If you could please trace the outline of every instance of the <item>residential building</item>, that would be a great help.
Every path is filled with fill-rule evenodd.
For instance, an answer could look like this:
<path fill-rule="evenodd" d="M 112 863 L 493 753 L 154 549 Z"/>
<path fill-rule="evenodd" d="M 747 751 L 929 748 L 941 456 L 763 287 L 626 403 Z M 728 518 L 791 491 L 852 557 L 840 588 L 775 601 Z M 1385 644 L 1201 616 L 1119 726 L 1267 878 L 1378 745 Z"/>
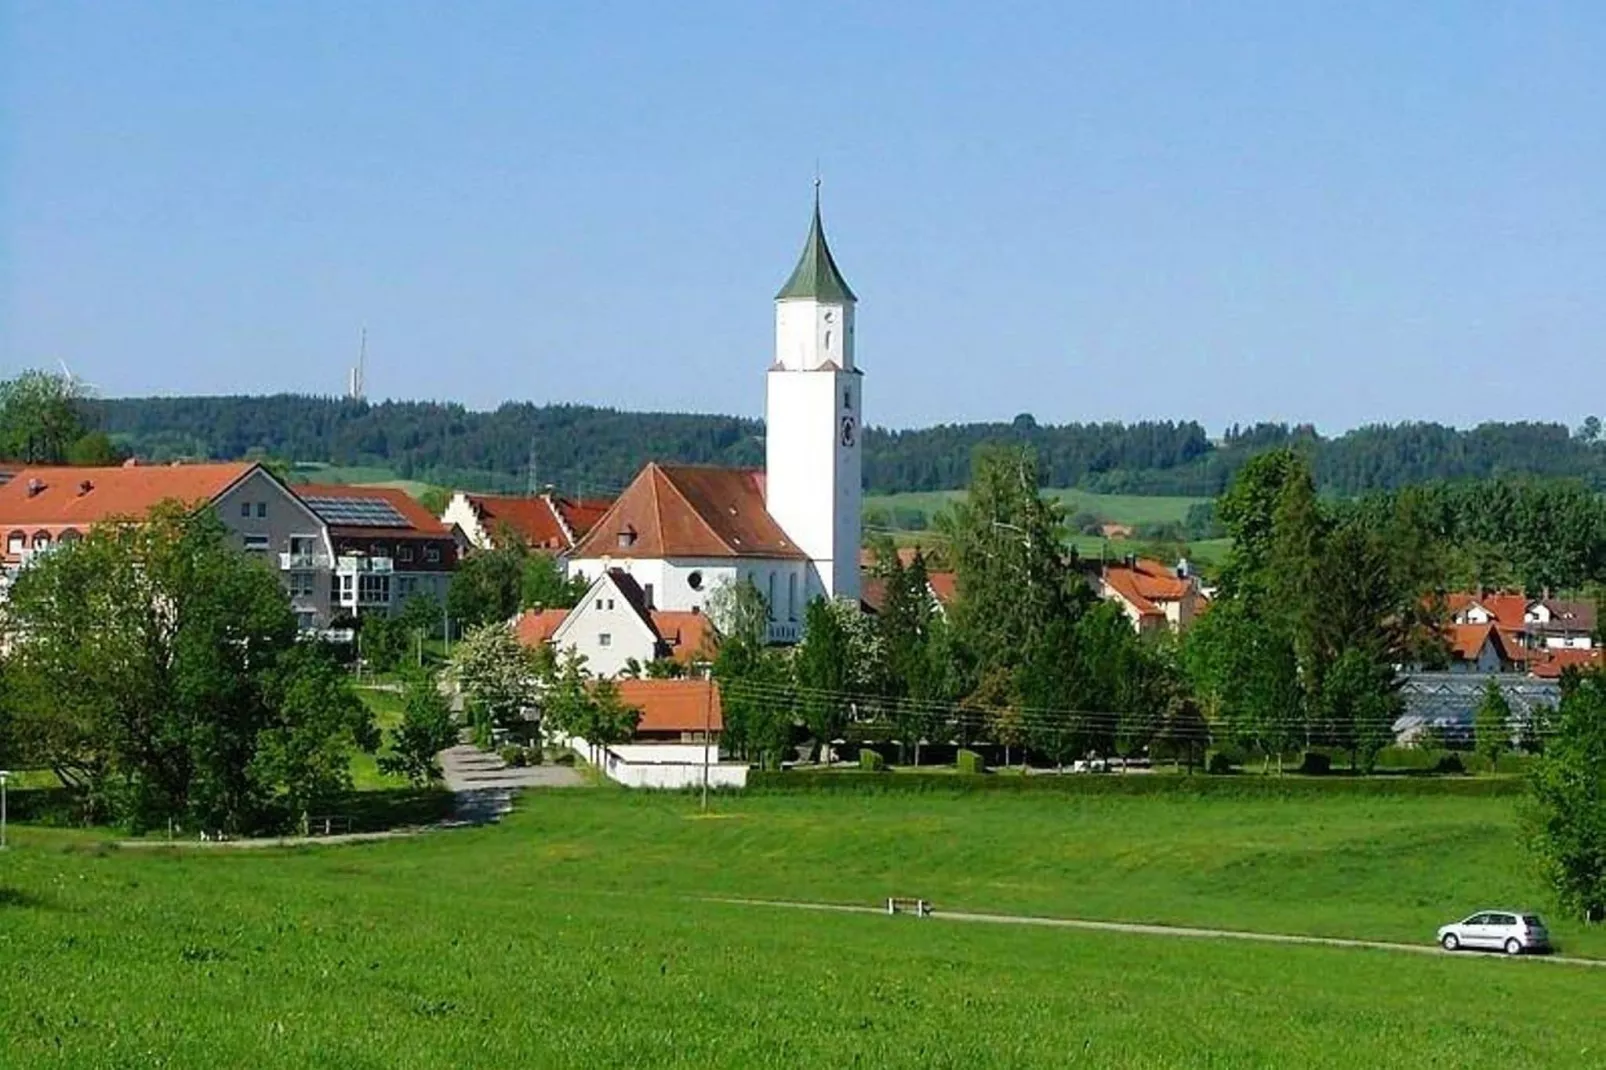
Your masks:
<path fill-rule="evenodd" d="M 649 464 L 570 552 L 569 572 L 593 581 L 612 568 L 627 572 L 642 588 L 646 604 L 654 609 L 707 613 L 712 593 L 729 584 L 751 580 L 769 604 L 769 640 L 792 643 L 801 637 L 806 606 L 816 596 L 858 601 L 861 482 L 862 374 L 855 365 L 855 296 L 844 280 L 827 246 L 817 200 L 802 256 L 775 300 L 775 357 L 767 375 L 765 468 L 763 472 L 684 465 Z"/>
<path fill-rule="evenodd" d="M 746 762 L 719 762 L 719 739 L 723 729 L 721 694 L 717 682 L 706 678 L 619 680 L 619 700 L 641 713 L 632 742 L 598 747 L 583 739 L 559 737 L 559 741 L 575 747 L 610 778 L 626 786 L 669 790 L 693 788 L 705 783 L 714 788 L 745 786 L 749 768 Z"/>
<path fill-rule="evenodd" d="M 1448 672 L 1485 674 L 1513 672 L 1526 662 L 1525 652 L 1519 643 L 1514 642 L 1510 635 L 1493 622 L 1450 624 L 1446 634 L 1450 657 Z"/>
<path fill-rule="evenodd" d="M 39 467 L 22 469 L 0 487 L 0 529 L 5 532 L 4 566 L 12 574 L 36 555 L 83 536 L 98 523 L 144 517 L 155 505 L 169 500 L 213 510 L 241 550 L 259 558 L 282 577 L 303 628 L 325 627 L 328 622 L 329 567 L 332 553 L 327 531 L 319 517 L 268 469 L 250 462 L 165 465 L 127 463 L 114 467 Z"/>
<path fill-rule="evenodd" d="M 561 556 L 566 556 L 608 510 L 611 500 L 567 498 L 549 489 L 540 494 L 523 496 L 454 493 L 441 517 L 443 523 L 461 529 L 471 547 L 479 549 L 494 548 L 505 533 L 520 539 L 529 547 Z"/>
<path fill-rule="evenodd" d="M 1140 634 L 1167 630 L 1178 632 L 1188 627 L 1206 603 L 1196 576 L 1185 559 L 1172 567 L 1152 559 L 1129 557 L 1119 562 L 1109 562 L 1102 565 L 1095 584 L 1100 597 L 1118 603 Z"/>
<path fill-rule="evenodd" d="M 447 526 L 402 489 L 390 487 L 302 484 L 292 490 L 323 523 L 331 555 L 331 586 L 328 604 L 332 618 L 400 611 L 412 598 L 422 596 L 444 604 L 452 573 L 466 541 L 459 530 Z"/>
<path fill-rule="evenodd" d="M 531 609 L 515 621 L 515 633 L 525 645 L 549 644 L 560 651 L 576 651 L 585 657 L 588 670 L 599 676 L 616 677 L 632 666 L 643 669 L 654 660 L 670 659 L 687 668 L 711 660 L 717 648 L 718 636 L 707 615 L 697 609 L 682 611 L 656 609 L 648 602 L 646 590 L 624 569 L 610 569 L 600 574 L 574 609 Z"/>

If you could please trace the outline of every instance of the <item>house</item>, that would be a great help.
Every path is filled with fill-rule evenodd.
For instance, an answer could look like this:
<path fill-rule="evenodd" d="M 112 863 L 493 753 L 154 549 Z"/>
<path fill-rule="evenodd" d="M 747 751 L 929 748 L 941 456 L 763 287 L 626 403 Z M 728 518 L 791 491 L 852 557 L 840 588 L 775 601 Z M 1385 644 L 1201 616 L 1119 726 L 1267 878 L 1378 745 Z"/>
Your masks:
<path fill-rule="evenodd" d="M 1196 576 L 1185 559 L 1173 567 L 1152 559 L 1129 557 L 1119 562 L 1104 563 L 1097 574 L 1096 587 L 1100 597 L 1118 603 L 1140 633 L 1168 630 L 1177 632 L 1187 628 L 1206 603 Z"/>
<path fill-rule="evenodd" d="M 884 609 L 886 596 L 886 583 L 874 573 L 875 559 L 873 552 L 867 549 L 861 553 L 861 606 L 866 611 L 877 615 Z M 951 571 L 927 572 L 927 591 L 934 609 L 944 616 L 957 598 L 957 575 Z M 900 565 L 906 569 L 917 559 L 923 559 L 921 551 L 915 547 L 902 547 L 897 550 Z"/>
<path fill-rule="evenodd" d="M 421 596 L 444 603 L 453 571 L 466 541 L 459 530 L 447 526 L 403 490 L 392 487 L 306 484 L 293 487 L 294 494 L 322 521 L 330 554 L 328 607 L 334 617 L 399 612 L 412 598 Z"/>
<path fill-rule="evenodd" d="M 1522 646 L 1491 620 L 1481 623 L 1449 624 L 1446 633 L 1450 659 L 1448 670 L 1453 673 L 1489 674 L 1516 671 L 1526 660 Z"/>
<path fill-rule="evenodd" d="M 454 493 L 441 517 L 442 524 L 459 528 L 474 549 L 493 549 L 501 532 L 508 532 L 520 539 L 529 547 L 561 556 L 568 554 L 606 512 L 611 502 L 603 499 L 564 498 L 549 489 L 540 494 L 523 496 L 471 494 L 460 491 Z"/>
<path fill-rule="evenodd" d="M 617 682 L 618 696 L 623 705 L 636 709 L 641 715 L 632 740 L 639 744 L 701 744 L 706 740 L 717 744 L 723 729 L 721 695 L 717 682 L 707 678 L 684 679 L 626 679 Z"/>
<path fill-rule="evenodd" d="M 1531 676 L 1541 679 L 1559 679 L 1567 669 L 1590 671 L 1600 668 L 1603 664 L 1602 651 L 1599 647 L 1585 649 L 1577 648 L 1547 649 L 1539 653 L 1528 662 L 1528 669 Z"/>
<path fill-rule="evenodd" d="M 716 788 L 745 786 L 749 769 L 745 763 L 719 761 L 719 739 L 724 727 L 720 687 L 709 678 L 620 680 L 617 684 L 619 700 L 640 714 L 631 742 L 601 746 L 576 737 L 557 737 L 555 741 L 578 750 L 608 777 L 628 787 L 675 790 L 707 785 Z"/>
<path fill-rule="evenodd" d="M 649 601 L 647 592 L 627 571 L 612 568 L 599 575 L 573 610 L 531 609 L 515 620 L 515 635 L 526 645 L 548 644 L 560 651 L 575 650 L 586 658 L 587 669 L 599 676 L 617 677 L 633 664 L 641 668 L 656 660 L 671 659 L 686 668 L 712 657 L 719 637 L 705 613 L 698 610 L 678 611 L 655 609 Z"/>
<path fill-rule="evenodd" d="M 36 556 L 86 535 L 97 523 L 143 517 L 154 506 L 167 500 L 212 509 L 242 551 L 260 558 L 279 575 L 289 594 L 299 622 L 304 629 L 327 627 L 330 619 L 330 566 L 332 551 L 328 532 L 320 517 L 271 471 L 250 462 L 150 465 L 129 462 L 113 467 L 33 467 L 21 469 L 0 487 L 0 529 L 5 532 L 4 566 L 11 576 Z"/>
<path fill-rule="evenodd" d="M 802 255 L 775 299 L 775 354 L 766 376 L 765 468 L 761 471 L 649 463 L 569 554 L 568 572 L 593 582 L 608 570 L 624 570 L 642 588 L 647 606 L 668 611 L 708 613 L 712 594 L 726 585 L 750 580 L 768 602 L 770 642 L 794 642 L 801 637 L 806 606 L 815 596 L 859 602 L 860 589 L 862 373 L 855 365 L 856 297 L 843 278 L 826 243 L 817 197 Z"/>

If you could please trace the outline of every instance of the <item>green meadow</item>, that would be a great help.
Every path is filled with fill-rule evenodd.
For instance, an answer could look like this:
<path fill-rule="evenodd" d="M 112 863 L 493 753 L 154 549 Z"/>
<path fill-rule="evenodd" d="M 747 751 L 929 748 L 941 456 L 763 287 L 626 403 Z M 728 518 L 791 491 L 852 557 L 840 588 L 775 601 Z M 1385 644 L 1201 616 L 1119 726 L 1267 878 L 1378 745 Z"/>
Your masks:
<path fill-rule="evenodd" d="M 114 847 L 104 834 L 17 828 L 0 873 L 0 1065 L 129 1066 L 1290 1066 L 1588 1066 L 1606 1056 L 1606 970 L 1529 960 L 1260 944 L 811 912 L 710 902 L 721 896 L 872 904 L 891 894 L 928 897 L 941 908 L 1161 922 L 1427 942 L 1436 924 L 1481 905 L 1544 903 L 1516 850 L 1512 800 L 1474 797 L 1265 797 L 764 794 L 717 798 L 705 817 L 692 796 L 630 794 L 605 788 L 528 794 L 505 824 L 360 845 L 248 850 Z M 1552 919 L 1566 953 L 1606 958 L 1606 936 Z"/>

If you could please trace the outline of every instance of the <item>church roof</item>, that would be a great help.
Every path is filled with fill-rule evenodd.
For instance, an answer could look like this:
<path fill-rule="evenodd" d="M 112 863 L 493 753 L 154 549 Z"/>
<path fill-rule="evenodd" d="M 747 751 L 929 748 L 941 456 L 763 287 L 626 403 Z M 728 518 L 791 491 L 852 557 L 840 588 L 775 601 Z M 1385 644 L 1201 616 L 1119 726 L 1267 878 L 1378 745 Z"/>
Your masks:
<path fill-rule="evenodd" d="M 854 302 L 856 298 L 842 276 L 829 249 L 824 233 L 817 190 L 812 221 L 802 254 L 790 277 L 777 295 L 776 300 L 799 299 L 838 302 Z"/>
<path fill-rule="evenodd" d="M 575 559 L 704 557 L 708 558 L 741 557 L 807 559 L 765 509 L 763 474 L 756 470 L 650 463 L 643 469 L 570 555 Z"/>

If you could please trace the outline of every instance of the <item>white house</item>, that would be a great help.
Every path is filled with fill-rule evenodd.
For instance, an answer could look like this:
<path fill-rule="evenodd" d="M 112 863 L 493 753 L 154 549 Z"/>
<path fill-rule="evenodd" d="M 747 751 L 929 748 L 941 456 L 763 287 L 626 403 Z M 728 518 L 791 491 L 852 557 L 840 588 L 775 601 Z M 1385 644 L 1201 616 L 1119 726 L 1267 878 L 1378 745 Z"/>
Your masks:
<path fill-rule="evenodd" d="M 844 281 L 827 246 L 816 197 L 814 215 L 801 259 L 776 299 L 776 355 L 767 375 L 766 468 L 760 471 L 649 463 L 571 552 L 568 572 L 593 581 L 612 568 L 627 573 L 640 586 L 648 609 L 706 613 L 712 593 L 727 584 L 750 580 L 768 601 L 772 643 L 799 640 L 807 603 L 816 596 L 858 601 L 861 482 L 862 375 L 854 361 L 855 296 Z"/>
<path fill-rule="evenodd" d="M 603 571 L 572 610 L 530 610 L 515 621 L 515 633 L 524 644 L 548 643 L 560 651 L 574 650 L 585 657 L 588 670 L 599 676 L 617 677 L 632 662 L 643 667 L 655 660 L 671 659 L 687 667 L 712 657 L 718 637 L 707 616 L 698 611 L 671 611 L 651 608 L 646 599 L 646 592 L 626 571 L 615 569 Z"/>

